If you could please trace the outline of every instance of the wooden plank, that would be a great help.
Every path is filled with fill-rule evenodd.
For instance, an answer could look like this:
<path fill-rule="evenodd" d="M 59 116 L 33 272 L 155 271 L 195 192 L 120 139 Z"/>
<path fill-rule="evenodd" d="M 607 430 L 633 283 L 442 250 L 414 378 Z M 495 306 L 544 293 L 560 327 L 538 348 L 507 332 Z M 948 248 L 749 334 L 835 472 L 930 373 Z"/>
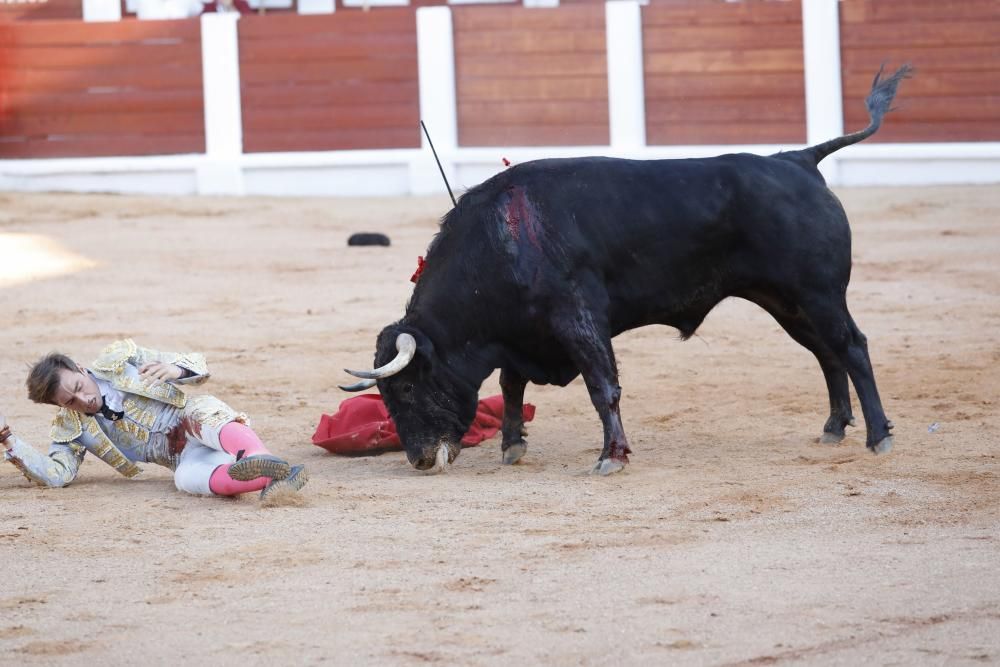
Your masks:
<path fill-rule="evenodd" d="M 373 46 L 367 50 L 347 45 L 323 45 L 319 46 L 307 45 L 287 45 L 287 48 L 280 48 L 278 43 L 265 50 L 248 49 L 240 52 L 240 65 L 286 65 L 294 67 L 307 64 L 316 66 L 345 60 L 392 61 L 416 61 L 417 55 L 415 44 L 403 45 L 386 44 L 384 48 Z"/>
<path fill-rule="evenodd" d="M 157 71 L 164 68 L 201 67 L 201 48 L 193 48 L 187 44 L 141 44 L 123 44 L 119 46 L 62 46 L 15 48 L 0 48 L 0 61 L 14 68 L 29 67 L 37 69 L 80 69 L 114 67 L 121 63 L 143 63 L 149 76 L 154 76 Z"/>
<path fill-rule="evenodd" d="M 351 100 L 360 100 L 370 104 L 418 104 L 419 94 L 418 84 L 415 77 L 412 81 L 392 82 L 384 82 L 353 80 L 341 80 L 331 81 L 327 84 L 287 84 L 277 83 L 273 85 L 243 86 L 242 93 L 242 103 L 244 107 L 263 107 L 278 108 L 310 105 L 323 106 L 341 104 Z"/>
<path fill-rule="evenodd" d="M 258 108 L 244 110 L 243 115 L 244 132 L 293 130 L 298 131 L 320 132 L 330 129 L 358 129 L 415 127 L 419 125 L 419 104 L 410 105 L 372 105 L 338 106 L 323 108 L 286 108 L 280 109 Z"/>
<path fill-rule="evenodd" d="M 556 31 L 597 29 L 604 30 L 605 24 L 605 10 L 603 3 L 597 5 L 557 7 L 553 8 L 526 8 L 514 6 L 451 6 L 455 33 L 474 31 L 491 32 L 495 30 L 530 31 Z"/>
<path fill-rule="evenodd" d="M 389 81 L 402 80 L 415 80 L 417 75 L 417 64 L 415 58 L 403 58 L 376 60 L 364 58 L 345 58 L 323 63 L 248 63 L 246 67 L 241 69 L 241 78 L 244 84 L 251 85 L 273 82 L 287 82 L 320 83 L 331 80 L 346 79 Z"/>
<path fill-rule="evenodd" d="M 882 47 L 841 49 L 842 69 L 847 72 L 875 72 L 881 63 L 887 61 L 892 63 L 909 62 L 919 70 L 924 69 L 935 71 L 989 71 L 997 69 L 997 64 L 1000 60 L 1000 39 L 994 44 L 989 46 L 921 47 Z"/>
<path fill-rule="evenodd" d="M 967 21 L 935 21 L 888 24 L 867 23 L 846 25 L 840 32 L 842 49 L 866 48 L 879 43 L 890 44 L 894 50 L 906 47 L 967 46 L 986 46 L 995 45 L 1000 35 L 1000 15 L 993 20 Z"/>
<path fill-rule="evenodd" d="M 709 25 L 738 24 L 758 26 L 787 23 L 801 24 L 801 4 L 797 2 L 735 3 L 708 3 L 695 0 L 689 3 L 653 4 L 642 7 L 642 26 L 679 25 Z"/>
<path fill-rule="evenodd" d="M 806 135 L 805 124 L 797 126 L 781 122 L 761 122 L 749 125 L 726 123 L 713 124 L 696 122 L 687 123 L 647 124 L 647 141 L 649 145 L 757 144 L 761 143 L 800 144 L 805 142 Z"/>
<path fill-rule="evenodd" d="M 114 93 L 71 93 L 39 91 L 12 91 L 7 93 L 5 98 L 7 110 L 15 114 L 43 114 L 54 109 L 64 113 L 84 113 L 107 112 L 110 108 L 117 112 L 130 112 L 135 113 L 153 110 L 168 112 L 177 111 L 190 111 L 203 114 L 203 90 L 193 90 L 145 91 L 130 91 Z"/>
<path fill-rule="evenodd" d="M 574 76 L 606 76 L 607 68 L 607 57 L 603 54 L 551 54 L 542 59 L 531 55 L 511 54 L 500 60 L 492 55 L 465 55 L 456 59 L 456 78 L 461 79 L 469 77 L 508 77 L 521 76 L 527 78 Z"/>
<path fill-rule="evenodd" d="M 606 145 L 609 141 L 609 130 L 607 124 L 597 125 L 549 126 L 539 125 L 507 126 L 499 127 L 492 125 L 459 125 L 459 146 L 495 146 L 500 147 L 523 146 L 562 146 L 585 145 Z"/>
<path fill-rule="evenodd" d="M 601 101 L 606 103 L 608 95 L 608 85 L 605 77 L 566 77 L 529 79 L 513 76 L 509 77 L 463 79 L 457 82 L 458 98 L 460 102 L 485 101 L 499 102 L 525 100 L 546 100 Z"/>
<path fill-rule="evenodd" d="M 100 113 L 71 113 L 58 109 L 49 109 L 46 113 L 9 115 L 0 119 L 0 136 L 90 135 L 97 134 L 110 136 L 132 134 L 157 135 L 192 134 L 204 127 L 204 114 L 199 111 L 147 111 L 140 113 L 119 113 L 110 109 Z"/>
<path fill-rule="evenodd" d="M 1000 14 L 1000 5 L 994 0 L 908 0 L 904 2 L 897 2 L 881 0 L 841 0 L 841 23 L 889 23 L 898 24 L 931 20 L 980 19 L 996 19 Z"/>
<path fill-rule="evenodd" d="M 956 71 L 946 72 L 936 72 L 923 69 L 916 71 L 913 77 L 904 81 L 900 86 L 896 101 L 904 101 L 911 96 L 931 96 L 996 95 L 1000 94 L 1000 63 L 995 71 L 969 72 Z M 851 74 L 845 77 L 842 84 L 845 98 L 861 100 L 869 94 L 873 72 L 865 76 Z"/>
<path fill-rule="evenodd" d="M 577 53 L 585 52 L 606 53 L 606 37 L 603 28 L 599 30 L 575 30 L 571 32 L 563 31 L 548 33 L 542 38 L 535 32 L 528 32 L 521 30 L 499 30 L 487 32 L 456 32 L 454 38 L 456 57 L 471 55 L 493 53 L 505 57 L 511 53 L 525 53 L 542 54 L 566 52 Z"/>
<path fill-rule="evenodd" d="M 759 72 L 803 72 L 803 57 L 800 49 L 776 48 L 774 49 L 740 50 L 722 49 L 695 51 L 683 51 L 664 53 L 647 53 L 645 59 L 646 71 L 647 75 L 671 73 Z"/>
<path fill-rule="evenodd" d="M 415 35 L 354 35 L 347 39 L 337 40 L 282 42 L 283 41 L 253 42 L 240 49 L 240 63 L 283 63 L 322 62 L 344 58 L 361 57 L 376 59 L 393 58 L 416 58 L 417 47 Z"/>
<path fill-rule="evenodd" d="M 895 103 L 896 111 L 892 113 L 891 118 L 893 123 L 967 121 L 978 121 L 1000 123 L 1000 95 L 993 95 L 921 97 L 909 95 L 904 99 L 900 96 Z M 868 117 L 866 108 L 856 99 L 853 104 L 844 104 L 845 125 L 862 126 L 867 125 Z"/>
<path fill-rule="evenodd" d="M 799 124 L 805 122 L 805 97 L 771 97 L 762 98 L 699 99 L 675 100 L 666 103 L 647 100 L 646 109 L 647 123 L 654 124 L 690 121 L 696 120 L 707 124 L 727 122 L 737 124 L 755 124 L 761 121 L 784 121 Z"/>
<path fill-rule="evenodd" d="M 412 128 L 383 129 L 379 128 L 364 130 L 359 129 L 345 130 L 328 129 L 321 132 L 310 132 L 288 128 L 271 133 L 255 132 L 244 137 L 244 150 L 249 153 L 268 152 L 296 151 L 345 150 L 401 148 L 416 148 L 420 146 L 420 134 L 419 125 Z"/>
<path fill-rule="evenodd" d="M 565 124 L 569 125 L 580 124 L 588 125 L 607 124 L 609 119 L 609 111 L 607 103 L 557 103 L 550 101 L 509 101 L 501 103 L 463 101 L 458 104 L 459 124 L 468 123 L 478 124 L 493 123 L 504 126 L 534 123 L 542 125 Z"/>
<path fill-rule="evenodd" d="M 644 26 L 642 34 L 642 43 L 645 52 L 658 52 L 702 50 L 712 47 L 733 50 L 766 49 L 780 47 L 802 49 L 803 38 L 801 25 L 796 23 L 774 25 L 763 30 L 756 26 L 732 25 L 721 25 Z"/>
<path fill-rule="evenodd" d="M 20 3 L 6 3 L 0 4 L 0 21 L 29 21 L 63 19 L 82 20 L 82 3 L 75 0 L 46 0 L 46 2 Z"/>
<path fill-rule="evenodd" d="M 202 68 L 161 69 L 156 72 L 156 76 L 150 76 L 149 69 L 140 65 L 123 64 L 114 68 L 106 67 L 95 70 L 38 70 L 22 68 L 5 71 L 3 84 L 9 90 L 33 90 L 53 92 L 84 92 L 94 89 L 106 91 L 123 90 L 186 90 L 202 88 Z"/>
<path fill-rule="evenodd" d="M 414 9 L 409 7 L 384 7 L 368 12 L 338 12 L 326 15 L 268 14 L 264 16 L 256 15 L 241 16 L 239 28 L 241 41 L 261 40 L 287 43 L 289 37 L 296 38 L 318 34 L 356 34 L 367 33 L 416 32 L 416 22 Z"/>
<path fill-rule="evenodd" d="M 159 155 L 201 153 L 205 152 L 205 142 L 203 134 L 191 134 L 153 137 L 145 135 L 131 136 L 110 135 L 104 136 L 67 137 L 57 141 L 47 140 L 19 141 L 0 137 L 0 158 L 37 158 Z"/>
<path fill-rule="evenodd" d="M 749 97 L 780 93 L 804 97 L 805 86 L 803 72 L 748 72 L 739 74 L 727 73 L 679 73 L 663 75 L 647 74 L 644 87 L 647 99 L 705 98 Z M 868 86 L 863 96 L 867 94 Z"/>
<path fill-rule="evenodd" d="M 146 40 L 175 39 L 196 44 L 200 47 L 200 21 L 186 20 L 166 20 L 148 21 L 126 20 L 115 22 L 103 22 L 85 23 L 78 20 L 64 21 L 22 21 L 11 25 L 10 37 L 14 45 L 22 46 L 73 45 L 104 45 L 128 42 L 134 43 Z"/>

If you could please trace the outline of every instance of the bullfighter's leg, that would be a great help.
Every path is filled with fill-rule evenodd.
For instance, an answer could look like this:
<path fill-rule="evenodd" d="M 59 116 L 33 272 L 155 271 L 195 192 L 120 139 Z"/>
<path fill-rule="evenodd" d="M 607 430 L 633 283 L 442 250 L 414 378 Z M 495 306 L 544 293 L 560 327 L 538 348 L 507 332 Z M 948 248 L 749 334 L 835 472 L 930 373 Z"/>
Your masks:
<path fill-rule="evenodd" d="M 869 357 L 866 338 L 856 325 L 848 310 L 843 295 L 822 301 L 811 301 L 804 305 L 807 316 L 825 343 L 836 355 L 847 371 L 858 395 L 866 423 L 867 436 L 866 445 L 873 453 L 882 454 L 890 451 L 893 443 L 891 432 L 893 425 L 886 417 L 879 395 Z"/>
<path fill-rule="evenodd" d="M 601 419 L 604 431 L 604 444 L 602 452 L 592 471 L 604 475 L 620 471 L 629 461 L 628 456 L 631 452 L 622 423 L 619 406 L 621 394 L 615 358 L 610 336 L 606 327 L 597 323 L 592 313 L 583 310 L 562 316 L 555 316 L 557 334 L 585 380 L 591 400 Z"/>
<path fill-rule="evenodd" d="M 769 312 L 772 316 L 793 339 L 814 354 L 823 372 L 829 395 L 830 413 L 819 442 L 826 444 L 836 444 L 844 439 L 846 426 L 855 424 L 851 406 L 847 372 L 835 354 L 820 338 L 811 324 L 798 309 L 784 308 L 764 299 L 753 299 L 762 307 Z"/>
<path fill-rule="evenodd" d="M 523 415 L 523 399 L 527 380 L 509 368 L 501 368 L 500 381 L 504 403 L 504 409 L 502 425 L 502 463 L 507 465 L 517 463 L 527 451 L 527 444 L 523 437 L 526 433 Z"/>

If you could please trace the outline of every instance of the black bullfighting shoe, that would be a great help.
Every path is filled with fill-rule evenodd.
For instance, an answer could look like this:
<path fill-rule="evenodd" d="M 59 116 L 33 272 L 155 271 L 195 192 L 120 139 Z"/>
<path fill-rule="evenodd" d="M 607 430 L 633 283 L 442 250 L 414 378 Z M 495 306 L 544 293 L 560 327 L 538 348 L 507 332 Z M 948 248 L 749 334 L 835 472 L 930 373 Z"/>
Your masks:
<path fill-rule="evenodd" d="M 261 491 L 260 500 L 263 501 L 272 500 L 279 496 L 289 493 L 293 493 L 297 492 L 304 487 L 308 480 L 308 476 L 304 465 L 296 465 L 291 467 L 290 472 L 284 479 L 274 479 Z"/>
<path fill-rule="evenodd" d="M 270 454 L 260 454 L 244 457 L 238 457 L 237 461 L 229 466 L 228 473 L 231 478 L 238 481 L 250 481 L 262 477 L 270 478 L 272 482 L 286 479 L 290 474 L 291 468 L 287 462 Z"/>

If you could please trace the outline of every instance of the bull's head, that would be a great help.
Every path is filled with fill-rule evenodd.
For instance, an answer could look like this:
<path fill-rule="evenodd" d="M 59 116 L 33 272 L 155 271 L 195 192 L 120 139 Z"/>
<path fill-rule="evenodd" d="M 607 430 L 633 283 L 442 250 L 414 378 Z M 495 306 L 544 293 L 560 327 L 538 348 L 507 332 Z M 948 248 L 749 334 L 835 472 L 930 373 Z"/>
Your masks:
<path fill-rule="evenodd" d="M 461 448 L 461 439 L 476 414 L 477 390 L 459 377 L 437 356 L 430 340 L 417 330 L 402 331 L 396 326 L 389 326 L 378 337 L 374 371 L 344 370 L 364 380 L 349 386 L 340 386 L 347 391 L 359 391 L 377 385 L 383 400 L 393 420 L 409 461 L 417 470 L 438 473 L 458 456 Z"/>

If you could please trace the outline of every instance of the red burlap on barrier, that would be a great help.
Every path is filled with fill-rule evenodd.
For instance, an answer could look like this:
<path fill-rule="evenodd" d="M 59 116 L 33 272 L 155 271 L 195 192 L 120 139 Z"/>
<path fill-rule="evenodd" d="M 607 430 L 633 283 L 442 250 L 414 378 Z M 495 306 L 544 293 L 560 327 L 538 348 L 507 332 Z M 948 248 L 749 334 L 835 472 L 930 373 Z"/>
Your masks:
<path fill-rule="evenodd" d="M 356 455 L 402 449 L 396 429 L 379 394 L 366 394 L 344 400 L 334 415 L 323 414 L 312 438 L 313 444 L 336 454 Z M 502 428 L 503 398 L 499 394 L 479 401 L 474 422 L 462 440 L 463 447 L 474 446 L 495 435 Z M 531 421 L 535 413 L 535 406 L 526 403 L 523 408 L 524 421 Z"/>

